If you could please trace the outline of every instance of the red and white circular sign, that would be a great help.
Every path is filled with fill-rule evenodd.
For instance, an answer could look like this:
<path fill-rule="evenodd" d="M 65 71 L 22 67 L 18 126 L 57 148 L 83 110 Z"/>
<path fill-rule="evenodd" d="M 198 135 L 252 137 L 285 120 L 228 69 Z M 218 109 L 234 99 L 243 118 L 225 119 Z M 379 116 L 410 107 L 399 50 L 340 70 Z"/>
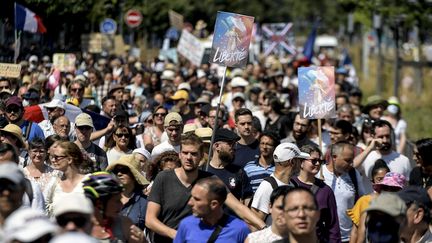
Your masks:
<path fill-rule="evenodd" d="M 125 16 L 125 21 L 128 26 L 132 28 L 137 27 L 142 23 L 143 17 L 140 11 L 133 9 L 132 9 L 128 11 L 127 12 Z"/>

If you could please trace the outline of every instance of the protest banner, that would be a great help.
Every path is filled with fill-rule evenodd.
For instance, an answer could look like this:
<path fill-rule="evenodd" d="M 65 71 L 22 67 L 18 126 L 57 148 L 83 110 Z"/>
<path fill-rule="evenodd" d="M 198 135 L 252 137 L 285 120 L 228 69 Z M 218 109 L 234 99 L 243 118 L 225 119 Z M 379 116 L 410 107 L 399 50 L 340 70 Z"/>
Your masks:
<path fill-rule="evenodd" d="M 184 17 L 180 14 L 172 10 L 169 10 L 169 17 L 170 25 L 174 27 L 178 30 L 182 30 L 184 25 Z"/>
<path fill-rule="evenodd" d="M 299 106 L 300 110 L 299 111 L 300 117 L 307 119 L 318 119 L 318 131 L 320 148 L 322 149 L 321 123 L 321 119 L 333 118 L 336 116 L 335 99 L 335 88 L 334 66 L 323 66 L 321 67 L 300 67 L 298 70 L 298 74 Z"/>
<path fill-rule="evenodd" d="M 14 78 L 18 78 L 20 75 L 21 69 L 21 65 L 17 64 L 4 63 L 0 63 L 0 76 L 5 77 Z"/>
<path fill-rule="evenodd" d="M 53 55 L 53 66 L 59 70 L 63 72 L 66 71 L 66 72 L 70 72 L 75 71 L 75 66 L 76 58 L 75 54 L 67 53 L 56 53 L 54 54 Z"/>
<path fill-rule="evenodd" d="M 204 47 L 200 40 L 196 37 L 187 31 L 183 30 L 177 47 L 177 51 L 187 59 L 193 64 L 196 66 L 200 66 L 204 53 Z"/>
<path fill-rule="evenodd" d="M 217 15 L 213 39 L 212 51 L 210 57 L 210 62 L 219 64 L 226 67 L 242 67 L 246 66 L 248 59 L 248 52 L 251 39 L 251 35 L 254 21 L 254 17 L 219 11 Z"/>
<path fill-rule="evenodd" d="M 220 91 L 218 101 L 215 120 L 218 121 L 220 106 L 223 93 L 227 67 L 245 67 L 248 60 L 248 54 L 251 38 L 254 21 L 254 17 L 233 13 L 218 11 L 215 26 L 212 47 L 209 60 L 212 63 L 218 64 L 224 67 Z M 212 148 L 214 141 L 215 133 L 218 128 L 217 125 L 213 130 L 209 151 L 209 159 L 212 155 Z M 209 162 L 208 161 L 205 168 L 206 172 L 208 170 Z"/>
<path fill-rule="evenodd" d="M 292 30 L 293 24 L 291 23 L 273 23 L 269 24 L 262 24 L 262 31 L 264 39 L 263 42 L 264 55 L 267 56 L 271 53 L 273 53 L 279 56 L 288 53 L 294 55 L 296 54 L 296 50 L 294 36 L 294 32 L 290 30 Z"/>

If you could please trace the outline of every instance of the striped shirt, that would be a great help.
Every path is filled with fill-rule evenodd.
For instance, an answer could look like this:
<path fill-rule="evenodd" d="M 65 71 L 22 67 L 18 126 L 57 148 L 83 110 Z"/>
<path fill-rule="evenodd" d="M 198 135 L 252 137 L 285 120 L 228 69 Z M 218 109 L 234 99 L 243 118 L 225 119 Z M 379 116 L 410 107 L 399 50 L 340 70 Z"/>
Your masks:
<path fill-rule="evenodd" d="M 268 177 L 275 171 L 275 167 L 274 164 L 266 168 L 259 164 L 259 158 L 256 158 L 258 159 L 249 162 L 245 165 L 244 170 L 250 180 L 250 183 L 252 187 L 254 194 L 260 184 L 263 180 L 264 178 Z"/>

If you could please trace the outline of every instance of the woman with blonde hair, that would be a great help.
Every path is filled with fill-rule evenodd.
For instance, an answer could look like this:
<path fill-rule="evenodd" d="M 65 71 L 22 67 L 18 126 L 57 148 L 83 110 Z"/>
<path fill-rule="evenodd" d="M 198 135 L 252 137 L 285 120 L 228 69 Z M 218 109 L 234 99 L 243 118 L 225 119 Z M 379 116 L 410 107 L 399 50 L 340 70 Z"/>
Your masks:
<path fill-rule="evenodd" d="M 153 116 L 153 126 L 146 128 L 146 129 L 143 135 L 144 146 L 150 153 L 153 148 L 161 143 L 162 134 L 164 133 L 164 119 L 168 112 L 167 109 L 162 106 L 158 106 L 154 109 Z"/>
<path fill-rule="evenodd" d="M 49 160 L 51 161 L 51 166 L 52 168 L 61 172 L 61 176 L 57 177 L 57 183 L 54 183 L 51 193 L 46 197 L 47 201 L 48 213 L 51 214 L 52 213 L 51 209 L 53 202 L 54 202 L 64 195 L 74 193 L 83 194 L 82 182 L 85 177 L 86 176 L 79 171 L 82 166 L 83 160 L 83 156 L 81 150 L 75 143 L 67 141 L 61 141 L 51 148 L 51 152 L 49 156 Z"/>

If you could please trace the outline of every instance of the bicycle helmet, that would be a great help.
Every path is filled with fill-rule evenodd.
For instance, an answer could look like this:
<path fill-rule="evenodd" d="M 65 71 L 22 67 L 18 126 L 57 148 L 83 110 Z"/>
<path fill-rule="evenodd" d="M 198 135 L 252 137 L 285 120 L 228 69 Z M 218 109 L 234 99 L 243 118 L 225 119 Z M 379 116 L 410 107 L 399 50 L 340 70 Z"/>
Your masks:
<path fill-rule="evenodd" d="M 110 196 L 123 191 L 123 188 L 116 176 L 108 172 L 95 172 L 88 176 L 83 182 L 83 187 L 85 195 L 89 198 L 94 202 L 99 199 L 107 198 Z"/>

